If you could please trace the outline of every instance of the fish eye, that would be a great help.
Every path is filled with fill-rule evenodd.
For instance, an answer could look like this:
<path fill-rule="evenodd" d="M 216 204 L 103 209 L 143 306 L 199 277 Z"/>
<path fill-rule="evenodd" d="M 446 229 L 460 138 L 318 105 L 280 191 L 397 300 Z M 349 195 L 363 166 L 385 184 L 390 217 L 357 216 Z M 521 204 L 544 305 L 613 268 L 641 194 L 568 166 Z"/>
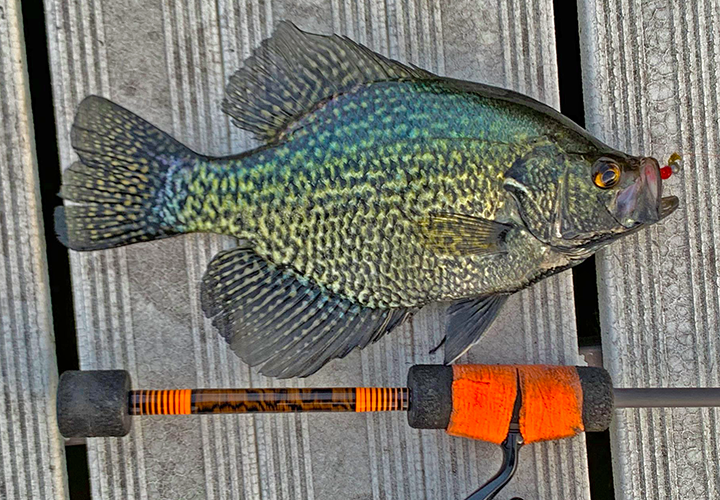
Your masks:
<path fill-rule="evenodd" d="M 621 174 L 621 170 L 618 164 L 611 160 L 604 158 L 599 160 L 598 160 L 593 168 L 592 178 L 595 185 L 602 189 L 609 189 L 617 185 L 620 180 Z"/>

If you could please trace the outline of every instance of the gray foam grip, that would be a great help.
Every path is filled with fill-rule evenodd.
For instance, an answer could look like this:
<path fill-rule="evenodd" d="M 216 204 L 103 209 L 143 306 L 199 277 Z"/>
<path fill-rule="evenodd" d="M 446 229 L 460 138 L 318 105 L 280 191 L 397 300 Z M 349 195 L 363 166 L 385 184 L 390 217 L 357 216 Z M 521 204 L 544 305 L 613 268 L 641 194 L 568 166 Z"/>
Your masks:
<path fill-rule="evenodd" d="M 409 425 L 414 428 L 423 429 L 446 429 L 449 424 L 452 407 L 452 392 L 453 372 L 451 366 L 439 365 L 414 365 L 409 369 L 407 385 L 410 390 L 410 403 L 407 415 Z"/>
<path fill-rule="evenodd" d="M 582 387 L 583 397 L 582 419 L 586 432 L 600 432 L 605 430 L 609 427 L 614 413 L 614 397 L 612 381 L 608 372 L 602 368 L 596 367 L 576 367 Z"/>
<path fill-rule="evenodd" d="M 67 371 L 62 374 L 59 380 L 57 395 L 57 418 L 61 434 L 66 437 L 114 437 L 125 436 L 131 429 L 131 418 L 128 412 L 128 393 L 131 387 L 131 379 L 128 372 L 121 370 L 109 370 L 105 371 Z"/>

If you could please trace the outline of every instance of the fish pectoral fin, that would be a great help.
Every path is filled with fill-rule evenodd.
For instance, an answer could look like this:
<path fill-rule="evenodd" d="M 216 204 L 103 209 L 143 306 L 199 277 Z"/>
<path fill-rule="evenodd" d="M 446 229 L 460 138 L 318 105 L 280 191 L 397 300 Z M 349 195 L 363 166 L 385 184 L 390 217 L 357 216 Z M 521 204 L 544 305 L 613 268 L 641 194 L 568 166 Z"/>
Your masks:
<path fill-rule="evenodd" d="M 502 295 L 498 294 L 469 299 L 465 299 L 454 302 L 448 310 L 449 321 L 444 341 L 445 349 L 444 363 L 448 364 L 452 363 L 476 343 L 485 331 L 493 322 L 509 295 Z"/>
<path fill-rule="evenodd" d="M 222 108 L 225 113 L 231 116 L 235 125 L 251 132 L 260 140 L 273 141 L 285 134 L 296 120 L 324 100 L 347 91 L 358 85 L 387 80 L 414 78 L 438 78 L 432 74 L 417 67 L 405 65 L 385 57 L 345 37 L 316 35 L 304 32 L 289 22 L 284 21 L 279 23 L 272 37 L 263 41 L 237 72 L 230 78 Z"/>
<path fill-rule="evenodd" d="M 252 248 L 245 246 L 223 251 L 213 258 L 202 280 L 201 297 L 203 311 L 238 356 L 251 366 L 263 364 L 259 372 L 267 376 L 282 378 L 309 376 L 332 359 L 344 357 L 355 347 L 362 348 L 377 340 L 407 319 L 412 312 L 407 309 L 374 309 L 361 306 L 331 293 L 310 282 L 300 281 L 293 271 L 278 267 L 259 256 Z"/>
<path fill-rule="evenodd" d="M 504 239 L 506 234 L 512 226 L 486 219 L 462 214 L 436 213 L 419 220 L 422 228 L 422 233 L 425 237 L 425 246 L 438 254 L 456 256 L 478 254 L 492 254 L 504 252 Z"/>

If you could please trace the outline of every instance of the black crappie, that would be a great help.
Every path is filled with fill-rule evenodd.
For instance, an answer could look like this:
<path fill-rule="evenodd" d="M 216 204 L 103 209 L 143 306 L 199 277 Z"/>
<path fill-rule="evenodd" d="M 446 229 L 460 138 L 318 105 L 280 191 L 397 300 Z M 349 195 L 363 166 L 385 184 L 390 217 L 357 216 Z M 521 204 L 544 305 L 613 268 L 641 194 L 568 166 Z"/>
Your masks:
<path fill-rule="evenodd" d="M 202 282 L 202 307 L 238 355 L 267 375 L 282 377 L 310 375 L 332 359 L 380 338 L 426 303 L 452 300 L 444 357 L 450 363 L 470 347 L 494 319 L 508 295 L 582 261 L 606 243 L 668 216 L 678 205 L 675 197 L 662 198 L 658 161 L 652 158 L 634 157 L 613 150 L 552 109 L 528 97 L 490 86 L 444 78 L 389 60 L 345 38 L 306 34 L 288 23 L 281 23 L 274 36 L 265 42 L 232 78 L 223 107 L 237 125 L 251 131 L 267 145 L 237 156 L 216 158 L 198 155 L 127 110 L 94 95 L 80 103 L 71 138 L 81 160 L 64 172 L 61 196 L 76 203 L 57 210 L 57 230 L 70 247 L 79 251 L 108 248 L 190 232 L 215 232 L 240 237 L 248 243 L 215 256 Z"/>

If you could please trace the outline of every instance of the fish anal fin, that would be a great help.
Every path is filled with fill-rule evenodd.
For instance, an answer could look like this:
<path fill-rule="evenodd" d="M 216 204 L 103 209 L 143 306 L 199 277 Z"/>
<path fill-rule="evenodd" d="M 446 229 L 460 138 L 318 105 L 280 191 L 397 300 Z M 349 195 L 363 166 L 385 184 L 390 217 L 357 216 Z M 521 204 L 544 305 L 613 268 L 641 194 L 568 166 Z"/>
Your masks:
<path fill-rule="evenodd" d="M 453 362 L 475 344 L 494 320 L 509 296 L 497 294 L 468 299 L 464 299 L 454 302 L 448 310 L 449 322 L 444 340 L 445 350 L 444 362 L 448 364 Z"/>
<path fill-rule="evenodd" d="M 278 139 L 298 119 L 322 101 L 360 85 L 380 81 L 415 78 L 420 79 L 436 78 L 433 74 L 414 66 L 409 66 L 387 58 L 345 37 L 320 35 L 303 32 L 290 22 L 281 21 L 271 37 L 263 41 L 237 72 L 230 78 L 222 108 L 232 118 L 235 125 L 251 132 L 260 140 L 271 141 Z"/>
<path fill-rule="evenodd" d="M 280 268 L 262 258 L 251 248 L 246 246 L 223 251 L 213 258 L 203 278 L 201 288 L 202 307 L 206 316 L 213 318 L 213 323 L 235 353 L 251 366 L 261 365 L 260 372 L 267 376 L 282 378 L 309 376 L 332 359 L 343 357 L 356 347 L 362 348 L 392 330 L 408 316 L 408 309 L 373 309 L 361 306 L 297 277 L 294 271 Z"/>
<path fill-rule="evenodd" d="M 482 218 L 462 214 L 436 213 L 419 220 L 424 235 L 426 247 L 438 254 L 443 255 L 457 256 L 479 254 L 492 254 L 504 252 L 504 239 L 507 232 L 511 229 L 509 225 Z"/>

